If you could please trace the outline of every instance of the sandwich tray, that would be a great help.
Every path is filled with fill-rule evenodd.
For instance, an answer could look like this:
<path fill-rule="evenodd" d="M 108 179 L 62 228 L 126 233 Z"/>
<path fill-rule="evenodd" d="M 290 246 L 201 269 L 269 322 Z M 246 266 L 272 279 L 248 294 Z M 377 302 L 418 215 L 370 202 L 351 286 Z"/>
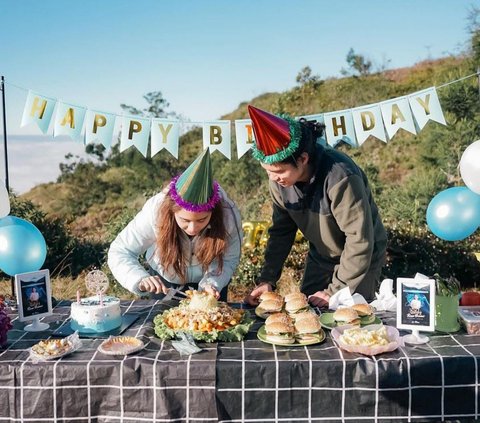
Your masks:
<path fill-rule="evenodd" d="M 320 316 L 320 323 L 323 328 L 331 330 L 336 327 L 339 326 L 345 326 L 343 325 L 338 325 L 333 318 L 333 312 L 328 312 L 326 313 L 322 313 Z M 375 315 L 375 320 L 371 321 L 365 318 L 369 317 L 367 316 L 362 316 L 364 317 L 360 317 L 361 322 L 360 323 L 361 326 L 363 326 L 375 324 L 382 324 L 382 322 L 380 318 L 376 316 Z"/>
<path fill-rule="evenodd" d="M 262 325 L 259 329 L 257 333 L 257 337 L 260 341 L 273 345 L 285 347 L 298 347 L 310 345 L 318 344 L 324 341 L 326 337 L 326 336 L 325 332 L 321 329 L 320 330 L 320 339 L 316 341 L 311 341 L 301 342 L 295 341 L 294 343 L 290 344 L 285 344 L 273 342 L 269 340 L 267 340 L 266 336 L 266 332 L 265 325 Z"/>

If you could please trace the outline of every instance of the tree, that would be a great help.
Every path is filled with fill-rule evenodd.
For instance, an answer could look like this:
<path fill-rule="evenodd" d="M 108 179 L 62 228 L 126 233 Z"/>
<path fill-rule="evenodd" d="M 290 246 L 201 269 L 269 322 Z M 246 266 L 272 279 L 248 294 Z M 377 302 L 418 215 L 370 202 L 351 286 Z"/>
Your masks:
<path fill-rule="evenodd" d="M 349 66 L 349 70 L 341 69 L 341 73 L 344 75 L 348 75 L 351 74 L 355 76 L 357 74 L 361 76 L 366 76 L 370 74 L 372 66 L 372 61 L 366 58 L 364 55 L 356 54 L 353 48 L 350 48 L 349 52 L 347 53 L 346 60 Z"/>
<path fill-rule="evenodd" d="M 136 108 L 136 107 L 124 104 L 121 104 L 122 109 L 133 115 L 145 115 L 149 117 L 158 118 L 174 117 L 177 115 L 173 112 L 167 112 L 166 110 L 169 106 L 168 102 L 163 96 L 162 91 L 154 91 L 146 94 L 143 97 L 148 104 L 148 107 L 141 109 Z"/>

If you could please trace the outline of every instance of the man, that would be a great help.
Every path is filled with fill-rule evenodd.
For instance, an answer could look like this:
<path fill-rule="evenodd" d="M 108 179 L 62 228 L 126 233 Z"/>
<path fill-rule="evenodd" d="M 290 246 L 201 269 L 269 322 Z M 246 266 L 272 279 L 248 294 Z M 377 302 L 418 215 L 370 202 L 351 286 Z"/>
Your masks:
<path fill-rule="evenodd" d="M 245 299 L 251 305 L 258 305 L 258 298 L 263 292 L 272 290 L 280 277 L 283 265 L 292 247 L 298 228 L 310 243 L 301 290 L 307 295 L 312 306 L 328 307 L 329 298 L 338 291 L 348 286 L 351 292 L 358 292 L 368 300 L 373 299 L 376 284 L 385 260 L 386 234 L 364 173 L 347 155 L 328 147 L 322 146 L 315 141 L 323 134 L 323 125 L 303 120 L 296 121 L 288 117 L 279 117 L 251 106 L 248 107 L 255 136 L 252 153 L 269 175 L 269 187 L 273 202 L 272 225 L 269 229 L 269 238 L 265 253 L 265 262 L 255 288 Z"/>

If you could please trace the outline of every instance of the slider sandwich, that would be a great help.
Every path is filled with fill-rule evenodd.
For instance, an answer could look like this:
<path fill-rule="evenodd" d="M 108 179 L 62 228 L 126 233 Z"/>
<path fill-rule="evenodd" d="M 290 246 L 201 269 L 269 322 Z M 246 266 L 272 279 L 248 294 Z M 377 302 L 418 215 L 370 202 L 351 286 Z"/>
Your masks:
<path fill-rule="evenodd" d="M 257 308 L 257 312 L 260 316 L 264 318 L 271 314 L 281 312 L 283 307 L 283 301 L 281 300 L 276 299 L 272 299 L 270 300 L 266 300 L 262 301 L 260 305 Z"/>
<path fill-rule="evenodd" d="M 356 304 L 351 307 L 351 308 L 356 311 L 359 316 L 360 316 L 361 324 L 363 325 L 367 325 L 373 323 L 375 320 L 375 316 L 373 307 L 367 304 Z"/>
<path fill-rule="evenodd" d="M 298 342 L 318 342 L 321 340 L 321 336 L 320 329 L 321 331 L 321 326 L 318 319 L 303 319 L 295 322 L 295 336 Z"/>
<path fill-rule="evenodd" d="M 285 323 L 279 322 L 275 322 L 265 326 L 266 336 L 265 335 L 266 340 L 276 344 L 284 344 L 286 345 L 295 343 L 294 330 L 293 326 Z"/>
<path fill-rule="evenodd" d="M 259 303 L 263 303 L 264 301 L 271 300 L 279 300 L 283 302 L 283 297 L 280 295 L 272 291 L 266 291 L 260 295 L 258 299 L 259 301 Z"/>
<path fill-rule="evenodd" d="M 292 323 L 292 319 L 285 313 L 276 313 L 269 315 L 266 320 L 265 323 L 267 325 L 278 322 L 283 323 L 285 323 L 291 325 Z"/>
<path fill-rule="evenodd" d="M 298 299 L 302 299 L 306 301 L 307 299 L 306 295 L 298 291 L 290 293 L 286 295 L 285 294 L 284 300 L 285 298 L 285 302 L 289 302 Z"/>
<path fill-rule="evenodd" d="M 336 322 L 338 326 L 347 325 L 360 325 L 361 320 L 356 310 L 354 310 L 351 308 L 342 308 L 336 310 L 333 314 L 333 318 L 335 322 Z"/>
<path fill-rule="evenodd" d="M 310 308 L 308 303 L 305 299 L 301 299 L 299 298 L 286 302 L 285 306 L 285 310 L 291 315 L 295 315 L 294 314 L 308 311 Z"/>

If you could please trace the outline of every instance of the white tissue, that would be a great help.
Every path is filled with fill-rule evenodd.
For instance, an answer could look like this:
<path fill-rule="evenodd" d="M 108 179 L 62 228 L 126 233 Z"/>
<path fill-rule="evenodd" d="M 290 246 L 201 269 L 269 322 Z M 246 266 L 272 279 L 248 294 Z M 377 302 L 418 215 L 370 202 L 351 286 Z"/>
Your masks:
<path fill-rule="evenodd" d="M 355 304 L 362 304 L 362 303 L 366 304 L 367 302 L 363 296 L 357 293 L 351 295 L 349 287 L 346 287 L 336 293 L 330 297 L 329 302 L 329 309 L 334 310 L 338 308 L 349 307 Z"/>
<path fill-rule="evenodd" d="M 369 304 L 372 306 L 378 311 L 396 311 L 397 303 L 396 297 L 393 292 L 393 279 L 384 279 L 380 285 L 379 292 L 375 294 L 377 299 L 373 301 Z"/>

